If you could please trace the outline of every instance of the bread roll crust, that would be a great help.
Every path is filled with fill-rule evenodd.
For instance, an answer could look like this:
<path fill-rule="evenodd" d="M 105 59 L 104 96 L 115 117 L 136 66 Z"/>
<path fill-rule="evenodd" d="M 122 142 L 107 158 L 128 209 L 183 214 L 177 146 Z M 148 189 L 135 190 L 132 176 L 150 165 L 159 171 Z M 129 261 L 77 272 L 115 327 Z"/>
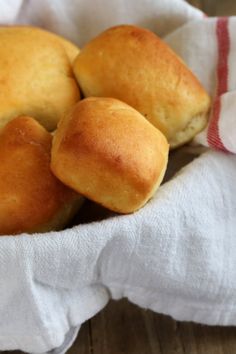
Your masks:
<path fill-rule="evenodd" d="M 34 26 L 20 25 L 13 25 L 11 26 L 1 26 L 1 28 L 10 28 L 18 31 L 18 30 L 22 31 L 22 29 L 30 34 L 33 32 L 38 32 L 39 35 L 47 36 L 49 38 L 51 37 L 53 41 L 58 41 L 63 47 L 71 63 L 73 63 L 74 60 L 79 53 L 79 48 L 73 43 L 67 39 L 54 33 L 48 31 Z"/>
<path fill-rule="evenodd" d="M 136 111 L 125 103 L 112 98 L 88 98 L 78 103 L 67 117 L 61 120 L 53 139 L 52 158 L 51 167 L 55 175 L 64 183 L 88 198 L 116 212 L 123 213 L 130 213 L 140 208 L 150 199 L 161 182 L 165 171 L 168 157 L 168 144 L 164 135 L 155 128 Z"/>
<path fill-rule="evenodd" d="M 0 235 L 17 234 L 24 232 L 41 232 L 62 229 L 78 209 L 82 202 L 82 198 L 62 184 L 52 173 L 50 169 L 50 157 L 52 138 L 51 134 L 49 133 L 32 118 L 24 116 L 15 119 L 8 123 L 0 132 L 0 196 Z"/>
<path fill-rule="evenodd" d="M 147 118 L 150 122 L 164 133 L 170 143 L 171 147 L 176 147 L 188 141 L 198 132 L 204 128 L 207 122 L 207 115 L 210 104 L 210 98 L 198 80 L 175 53 L 160 39 L 153 33 L 148 30 L 129 25 L 124 25 L 110 28 L 92 40 L 81 50 L 74 63 L 74 72 L 85 97 L 94 96 L 104 96 L 117 98 L 132 106 Z M 189 123 L 195 118 L 193 125 Z"/>
<path fill-rule="evenodd" d="M 50 131 L 55 129 L 59 120 L 70 108 L 74 104 L 80 99 L 80 92 L 72 71 L 71 62 L 78 51 L 75 46 L 66 40 L 48 32 L 33 27 L 23 26 L 7 27 L 0 27 L 0 128 L 4 126 L 7 122 L 19 115 L 27 115 L 32 116 L 40 122 L 46 129 Z"/>

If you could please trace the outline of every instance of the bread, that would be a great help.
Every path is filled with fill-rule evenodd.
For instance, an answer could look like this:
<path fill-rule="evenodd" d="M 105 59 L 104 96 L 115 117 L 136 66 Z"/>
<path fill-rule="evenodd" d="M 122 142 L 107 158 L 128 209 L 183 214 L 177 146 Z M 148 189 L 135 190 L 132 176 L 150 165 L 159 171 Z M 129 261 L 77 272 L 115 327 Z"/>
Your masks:
<path fill-rule="evenodd" d="M 40 33 L 46 35 L 44 36 L 50 37 L 54 40 L 59 41 L 62 46 L 63 46 L 66 53 L 71 63 L 72 64 L 74 60 L 79 53 L 79 49 L 76 45 L 65 38 L 58 35 L 54 33 L 44 30 L 41 28 L 34 27 L 30 26 L 14 26 L 15 29 L 23 29 L 21 28 L 29 29 L 40 32 Z"/>
<path fill-rule="evenodd" d="M 50 169 L 50 157 L 52 137 L 41 125 L 33 119 L 25 116 L 14 119 L 1 129 L 0 134 L 0 211 L 0 235 L 39 232 L 62 229 L 74 215 L 82 202 L 82 197 L 62 184 L 52 173 Z"/>
<path fill-rule="evenodd" d="M 73 44 L 58 36 L 37 28 L 24 26 L 14 27 L 0 27 L 0 128 L 12 119 L 20 115 L 28 115 L 32 116 L 40 122 L 47 130 L 51 131 L 55 129 L 59 120 L 80 98 L 80 92 L 72 71 L 71 62 L 79 51 Z"/>
<path fill-rule="evenodd" d="M 210 98 L 195 76 L 190 71 L 179 57 L 160 39 L 154 34 L 148 30 L 129 25 L 124 25 L 110 28 L 91 41 L 81 50 L 73 65 L 75 75 L 85 97 L 94 96 L 112 97 L 122 100 L 136 109 L 156 127 L 162 131 L 169 141 L 171 148 L 174 148 L 185 143 L 191 139 L 204 128 L 207 122 L 207 115 L 210 104 Z"/>
<path fill-rule="evenodd" d="M 68 116 L 64 117 L 60 122 L 53 139 L 51 167 L 54 174 L 64 183 L 86 197 L 100 204 L 109 209 L 119 213 L 130 213 L 142 207 L 153 195 L 160 184 L 165 173 L 168 157 L 168 144 L 163 134 L 147 121 L 144 117 L 131 107 L 117 99 L 109 98 L 88 98 L 77 103 Z"/>

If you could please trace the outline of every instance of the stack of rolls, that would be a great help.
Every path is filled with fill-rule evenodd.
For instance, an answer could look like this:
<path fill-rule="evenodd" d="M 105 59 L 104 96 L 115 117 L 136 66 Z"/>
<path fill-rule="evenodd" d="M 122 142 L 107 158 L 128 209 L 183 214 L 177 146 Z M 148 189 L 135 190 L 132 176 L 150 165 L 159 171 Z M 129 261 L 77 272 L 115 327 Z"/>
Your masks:
<path fill-rule="evenodd" d="M 167 167 L 169 148 L 175 148 L 188 142 L 206 126 L 210 103 L 210 98 L 197 79 L 175 53 L 160 39 L 150 31 L 134 26 L 124 25 L 111 28 L 94 38 L 81 50 L 65 39 L 41 29 L 24 26 L 0 28 L 0 196 L 0 235 L 41 232 L 64 229 L 79 211 L 85 197 L 117 213 L 131 213 L 143 207 L 154 194 L 162 181 Z"/>

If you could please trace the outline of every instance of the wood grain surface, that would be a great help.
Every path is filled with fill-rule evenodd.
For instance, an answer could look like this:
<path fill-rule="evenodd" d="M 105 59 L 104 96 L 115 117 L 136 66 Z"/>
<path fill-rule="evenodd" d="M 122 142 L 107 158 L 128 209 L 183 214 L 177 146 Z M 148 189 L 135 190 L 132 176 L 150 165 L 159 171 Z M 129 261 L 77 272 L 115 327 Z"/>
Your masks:
<path fill-rule="evenodd" d="M 167 316 L 159 315 L 155 313 L 141 309 L 125 300 L 119 301 L 111 301 L 107 307 L 93 318 L 82 326 L 76 341 L 73 346 L 68 352 L 68 354 L 236 354 L 236 328 L 232 327 L 211 327 L 183 322 L 177 322 Z M 201 9 L 207 14 L 213 16 L 236 15 L 236 0 L 191 0 L 190 3 Z M 21 353 L 15 351 L 14 354 Z"/>
<path fill-rule="evenodd" d="M 125 300 L 119 301 L 111 301 L 105 309 L 84 325 L 74 345 L 68 352 L 68 354 L 164 354 L 236 354 L 236 328 L 232 327 L 213 327 L 184 322 L 177 322 L 166 316 L 156 314 L 148 310 L 141 309 Z"/>

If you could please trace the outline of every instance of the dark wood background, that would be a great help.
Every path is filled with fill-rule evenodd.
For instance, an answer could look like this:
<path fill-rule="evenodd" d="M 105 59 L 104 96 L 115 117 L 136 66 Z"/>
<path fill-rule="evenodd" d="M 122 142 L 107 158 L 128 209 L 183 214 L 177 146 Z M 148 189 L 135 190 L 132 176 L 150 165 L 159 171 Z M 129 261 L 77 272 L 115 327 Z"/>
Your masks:
<path fill-rule="evenodd" d="M 73 346 L 68 352 L 68 354 L 236 354 L 236 328 L 232 327 L 212 327 L 183 322 L 177 322 L 167 316 L 159 315 L 155 313 L 141 309 L 125 300 L 120 301 L 111 301 L 107 307 L 93 318 L 85 323 L 82 327 L 76 341 Z M 201 9 L 207 14 L 213 16 L 236 15 L 236 0 L 191 0 L 189 2 Z M 2 354 L 7 354 L 7 352 L 2 352 Z M 21 352 L 12 352 L 16 354 Z"/>

